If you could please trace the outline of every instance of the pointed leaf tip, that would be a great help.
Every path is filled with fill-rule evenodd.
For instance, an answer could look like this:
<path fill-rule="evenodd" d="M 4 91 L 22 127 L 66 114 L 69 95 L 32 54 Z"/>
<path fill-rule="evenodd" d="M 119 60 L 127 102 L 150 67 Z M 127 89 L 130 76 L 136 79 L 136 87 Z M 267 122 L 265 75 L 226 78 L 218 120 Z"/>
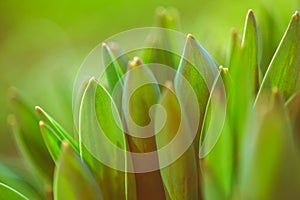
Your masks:
<path fill-rule="evenodd" d="M 70 144 L 67 140 L 63 140 L 62 143 L 62 149 L 65 151 L 70 148 Z"/>
<path fill-rule="evenodd" d="M 142 63 L 142 62 L 140 58 L 136 56 L 137 57 L 134 57 L 132 61 L 129 61 L 128 65 L 129 63 L 129 68 L 132 69 L 133 69 L 143 64 Z"/>
<path fill-rule="evenodd" d="M 195 38 L 192 34 L 188 33 L 190 34 L 187 34 L 187 39 L 195 40 Z"/>
<path fill-rule="evenodd" d="M 249 9 L 248 12 L 247 16 L 248 15 L 249 16 L 253 16 L 254 14 L 252 9 Z"/>
<path fill-rule="evenodd" d="M 164 85 L 166 88 L 167 89 L 174 91 L 174 86 L 172 81 L 168 80 L 167 80 Z"/>
<path fill-rule="evenodd" d="M 300 19 L 299 18 L 299 14 L 300 16 L 299 11 L 296 11 L 294 15 L 293 14 L 293 19 L 296 20 Z"/>
<path fill-rule="evenodd" d="M 108 48 L 106 43 L 103 42 L 102 44 L 102 48 Z"/>
<path fill-rule="evenodd" d="M 45 124 L 42 120 L 41 122 L 40 120 L 39 125 L 41 128 L 45 126 Z"/>

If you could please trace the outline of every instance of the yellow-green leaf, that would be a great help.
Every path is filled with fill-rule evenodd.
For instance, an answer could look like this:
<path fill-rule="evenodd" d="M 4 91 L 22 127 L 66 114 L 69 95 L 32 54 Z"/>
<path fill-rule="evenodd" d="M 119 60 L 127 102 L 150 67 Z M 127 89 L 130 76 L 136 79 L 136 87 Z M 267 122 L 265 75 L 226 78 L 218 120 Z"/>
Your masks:
<path fill-rule="evenodd" d="M 282 95 L 285 101 L 297 92 L 300 88 L 300 52 L 300 17 L 297 11 L 293 16 L 285 33 L 274 55 L 262 82 L 257 99 L 259 98 L 261 93 L 269 92 L 269 95 L 274 87 L 278 88 L 279 93 Z"/>
<path fill-rule="evenodd" d="M 103 199 L 102 194 L 97 184 L 90 171 L 86 165 L 75 152 L 69 144 L 64 140 L 62 147 L 62 152 L 59 159 L 55 172 L 54 179 L 54 199 L 59 200 L 71 199 L 82 200 L 87 200 L 85 199 L 94 200 L 99 200 Z"/>

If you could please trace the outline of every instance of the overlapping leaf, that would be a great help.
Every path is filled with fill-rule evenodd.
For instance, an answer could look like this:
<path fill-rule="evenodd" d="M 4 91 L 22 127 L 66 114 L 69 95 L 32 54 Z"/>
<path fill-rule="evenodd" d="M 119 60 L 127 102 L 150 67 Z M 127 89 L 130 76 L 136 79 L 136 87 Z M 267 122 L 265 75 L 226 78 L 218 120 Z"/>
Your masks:
<path fill-rule="evenodd" d="M 160 149 L 171 142 L 178 133 L 182 132 L 180 141 L 176 143 L 177 149 L 169 148 L 169 152 L 165 154 L 158 152 L 159 163 L 170 162 L 170 165 L 161 169 L 161 173 L 163 182 L 167 196 L 171 199 L 186 200 L 198 199 L 201 195 L 201 190 L 199 190 L 198 181 L 198 166 L 197 168 L 198 158 L 196 155 L 194 146 L 192 145 L 182 152 L 180 147 L 184 147 L 186 140 L 192 140 L 188 123 L 184 117 L 184 115 L 181 111 L 179 103 L 174 93 L 172 82 L 168 82 L 159 102 L 166 112 L 166 120 L 162 129 L 160 130 L 158 124 L 164 120 L 163 115 L 157 111 L 155 118 L 157 132 L 156 137 L 157 148 Z M 172 160 L 177 157 L 177 154 L 181 155 L 177 159 Z"/>
<path fill-rule="evenodd" d="M 124 150 L 128 149 L 125 140 L 121 122 L 117 109 L 111 97 L 107 91 L 93 78 L 91 78 L 82 98 L 80 113 L 79 131 L 80 145 L 80 153 L 82 158 L 90 167 L 95 178 L 102 189 L 104 199 L 135 199 L 135 184 L 134 177 L 121 171 L 116 170 L 120 167 L 126 170 L 127 160 L 131 160 L 126 158 L 125 153 L 118 154 L 117 148 Z M 107 166 L 100 161 L 101 158 L 105 159 L 112 167 Z"/>
<path fill-rule="evenodd" d="M 146 153 L 156 151 L 156 144 L 154 134 L 154 124 L 150 117 L 151 115 L 150 108 L 157 103 L 160 94 L 160 90 L 156 80 L 152 73 L 145 64 L 143 64 L 139 58 L 135 57 L 133 61 L 130 64 L 131 70 L 125 78 L 124 83 L 123 103 L 122 104 L 126 122 L 127 124 L 127 130 L 129 134 L 127 138 L 130 149 L 131 152 L 140 153 Z M 164 199 L 164 191 L 159 170 L 146 173 L 135 173 L 137 188 L 137 198 L 152 199 Z M 157 156 L 153 161 L 153 166 L 158 166 Z M 138 161 L 133 159 L 134 168 L 139 165 Z"/>

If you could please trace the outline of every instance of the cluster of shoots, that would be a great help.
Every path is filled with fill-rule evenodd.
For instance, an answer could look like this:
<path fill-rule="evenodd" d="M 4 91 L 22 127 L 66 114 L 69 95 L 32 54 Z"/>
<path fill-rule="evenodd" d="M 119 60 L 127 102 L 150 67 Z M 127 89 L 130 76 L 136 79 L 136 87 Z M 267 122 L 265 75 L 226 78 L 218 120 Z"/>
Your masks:
<path fill-rule="evenodd" d="M 181 56 L 159 49 L 144 49 L 139 52 L 123 53 L 122 48 L 113 43 L 102 44 L 103 61 L 107 67 L 104 76 L 99 78 L 89 78 L 83 85 L 78 109 L 77 124 L 72 131 L 67 131 L 49 114 L 39 107 L 33 109 L 16 89 L 10 92 L 13 114 L 9 116 L 9 122 L 15 135 L 16 143 L 25 159 L 33 178 L 17 171 L 0 162 L 0 199 L 73 199 L 82 200 L 105 199 L 131 200 L 160 199 L 185 200 L 208 199 L 294 199 L 300 196 L 300 125 L 300 21 L 298 11 L 293 15 L 276 51 L 270 56 L 269 44 L 277 41 L 269 41 L 267 36 L 261 37 L 252 9 L 246 16 L 243 34 L 233 31 L 227 59 L 218 64 L 192 35 L 188 33 Z M 178 13 L 174 10 L 158 9 L 158 25 L 163 28 L 170 29 L 178 28 Z M 124 153 L 121 157 L 119 151 L 113 149 L 99 138 L 99 127 L 113 145 L 127 152 L 142 154 L 153 153 L 152 163 L 140 163 L 137 157 Z M 180 128 L 183 139 L 166 153 L 159 151 L 174 139 Z M 158 63 L 168 66 L 175 72 L 173 76 L 169 76 L 158 69 L 150 67 L 151 63 Z M 184 78 L 193 90 L 197 107 L 190 106 L 191 96 L 180 77 Z M 164 34 L 158 41 L 154 38 L 151 42 L 163 42 L 166 47 L 175 43 Z M 224 95 L 222 88 L 214 87 L 202 76 L 206 73 L 213 83 L 220 81 L 224 87 Z M 190 140 L 190 144 L 177 158 L 176 155 L 184 143 Z M 135 84 L 142 80 L 153 84 L 146 84 L 134 90 Z M 159 75 L 164 76 L 162 84 L 156 84 Z M 106 163 L 98 158 L 106 154 Z M 215 131 L 221 132 L 214 137 L 210 136 Z M 221 130 L 213 129 L 222 123 Z M 212 97 L 216 107 L 221 109 L 213 109 Z M 142 165 L 149 170 L 139 170 Z M 147 127 L 142 132 L 140 127 Z M 116 166 L 122 166 L 124 171 Z M 191 132 L 195 126 L 195 133 Z M 212 133 L 208 132 L 212 126 Z M 115 93 L 116 88 L 121 89 Z M 199 117 L 194 121 L 194 116 Z M 131 119 L 136 126 L 132 125 Z"/>

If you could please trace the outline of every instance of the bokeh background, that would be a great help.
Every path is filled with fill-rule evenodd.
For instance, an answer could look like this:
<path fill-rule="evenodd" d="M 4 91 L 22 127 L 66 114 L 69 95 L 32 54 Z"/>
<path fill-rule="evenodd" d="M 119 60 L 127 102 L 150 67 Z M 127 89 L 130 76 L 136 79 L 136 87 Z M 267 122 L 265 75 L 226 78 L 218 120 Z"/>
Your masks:
<path fill-rule="evenodd" d="M 300 6 L 300 0 L 183 0 L 166 0 L 162 1 L 156 0 L 147 1 L 143 0 L 133 0 L 129 1 L 121 0 L 82 1 L 60 0 L 45 1 L 35 0 L 20 1 L 14 0 L 7 1 L 1 0 L 0 5 L 0 158 L 11 160 L 18 158 L 18 154 L 14 145 L 12 133 L 7 123 L 7 118 L 10 112 L 9 107 L 8 88 L 13 86 L 19 89 L 28 99 L 32 106 L 40 105 L 60 122 L 68 130 L 72 130 L 72 111 L 71 102 L 72 86 L 76 73 L 84 59 L 91 50 L 102 41 L 112 35 L 129 29 L 155 25 L 155 9 L 160 6 L 177 8 L 181 17 L 181 32 L 186 33 L 192 33 L 216 60 L 220 65 L 226 60 L 226 50 L 229 45 L 231 31 L 234 26 L 241 33 L 248 8 L 252 8 L 256 16 L 258 24 L 260 30 L 264 30 L 265 37 L 273 37 L 278 44 L 287 26 L 291 16 Z M 267 23 L 260 20 L 260 15 L 267 13 L 271 19 L 276 18 L 275 23 Z M 267 35 L 269 29 L 276 30 L 277 35 Z M 274 51 L 276 47 L 272 47 Z"/>

